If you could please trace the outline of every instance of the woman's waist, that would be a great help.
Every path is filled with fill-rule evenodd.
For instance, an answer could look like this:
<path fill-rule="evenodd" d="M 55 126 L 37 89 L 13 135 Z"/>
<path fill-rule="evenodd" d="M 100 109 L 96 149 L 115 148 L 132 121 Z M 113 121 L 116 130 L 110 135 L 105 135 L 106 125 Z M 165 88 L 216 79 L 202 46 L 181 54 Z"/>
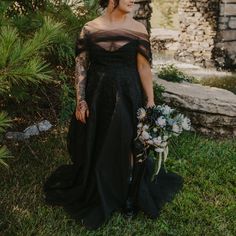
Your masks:
<path fill-rule="evenodd" d="M 93 62 L 95 63 L 90 63 L 89 69 L 92 70 L 94 69 L 99 70 L 112 70 L 114 72 L 119 72 L 122 68 L 122 70 L 126 70 L 137 71 L 137 64 L 135 63 L 133 63 L 117 62 L 103 63 Z"/>
<path fill-rule="evenodd" d="M 95 83 L 99 81 L 103 81 L 107 82 L 111 80 L 112 81 L 116 81 L 125 82 L 132 81 L 134 82 L 140 80 L 140 76 L 137 67 L 133 66 L 129 66 L 125 65 L 117 64 L 113 66 L 103 65 L 96 65 L 98 64 L 93 65 L 91 64 L 87 72 L 87 76 L 90 81 Z"/>

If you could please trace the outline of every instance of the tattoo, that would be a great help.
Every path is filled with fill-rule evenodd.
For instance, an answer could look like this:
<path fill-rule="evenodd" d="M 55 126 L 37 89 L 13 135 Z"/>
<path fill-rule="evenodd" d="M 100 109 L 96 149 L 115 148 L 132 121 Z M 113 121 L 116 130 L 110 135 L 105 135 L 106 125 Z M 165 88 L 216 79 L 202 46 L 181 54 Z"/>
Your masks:
<path fill-rule="evenodd" d="M 86 49 L 84 44 L 83 46 L 83 40 L 85 35 L 85 31 L 84 28 L 83 28 L 80 34 L 80 45 L 77 45 L 77 47 L 81 50 L 78 54 L 75 59 L 75 81 L 76 97 L 77 103 L 78 103 L 83 100 L 85 100 L 85 90 L 87 79 L 88 59 L 88 52 L 84 49 Z"/>

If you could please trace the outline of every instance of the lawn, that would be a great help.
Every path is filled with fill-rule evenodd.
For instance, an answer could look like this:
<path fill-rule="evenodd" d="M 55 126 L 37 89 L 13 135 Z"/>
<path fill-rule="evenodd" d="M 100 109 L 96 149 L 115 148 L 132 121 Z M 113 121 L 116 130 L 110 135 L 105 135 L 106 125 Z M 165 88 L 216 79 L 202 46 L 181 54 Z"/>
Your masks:
<path fill-rule="evenodd" d="M 18 235 L 26 236 L 31 235 L 55 236 L 74 235 L 121 235 L 125 236 L 132 235 L 178 235 L 182 236 L 195 235 L 215 235 L 225 236 L 236 235 L 236 140 L 216 140 L 207 138 L 194 133 L 185 133 L 176 140 L 177 148 L 174 153 L 172 146 L 166 165 L 167 169 L 174 171 L 182 175 L 185 181 L 183 191 L 178 194 L 173 202 L 166 204 L 160 217 L 155 220 L 147 219 L 141 212 L 135 220 L 126 220 L 116 212 L 110 221 L 97 231 L 89 231 L 76 222 L 71 221 L 61 207 L 54 208 L 44 205 L 42 191 L 43 182 L 53 169 L 62 164 L 69 163 L 65 140 L 66 130 L 61 128 L 31 139 L 27 142 L 13 143 L 10 148 L 15 157 L 9 161 L 9 169 L 0 166 L 0 174 L 0 235 L 7 235 L 11 236 Z"/>

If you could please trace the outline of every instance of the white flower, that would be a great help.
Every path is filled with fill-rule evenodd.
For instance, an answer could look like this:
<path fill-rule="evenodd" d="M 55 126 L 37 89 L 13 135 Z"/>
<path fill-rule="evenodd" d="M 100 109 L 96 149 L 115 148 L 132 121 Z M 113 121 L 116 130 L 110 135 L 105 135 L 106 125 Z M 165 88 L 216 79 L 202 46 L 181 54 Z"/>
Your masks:
<path fill-rule="evenodd" d="M 164 115 L 169 115 L 167 114 L 173 113 L 171 112 L 175 109 L 173 109 L 167 105 L 166 105 L 161 109 L 163 109 L 162 112 Z"/>
<path fill-rule="evenodd" d="M 150 127 L 148 125 L 144 125 L 143 128 L 143 130 L 146 130 Z"/>
<path fill-rule="evenodd" d="M 138 123 L 137 127 L 140 128 L 144 127 L 143 126 L 143 123 L 139 122 L 141 123 Z"/>
<path fill-rule="evenodd" d="M 139 135 L 139 139 L 143 144 L 145 141 L 141 135 Z"/>
<path fill-rule="evenodd" d="M 144 119 L 146 115 L 146 112 L 144 108 L 139 108 L 137 112 L 137 118 L 140 120 Z"/>
<path fill-rule="evenodd" d="M 143 139 L 144 140 L 150 139 L 149 138 L 150 136 L 148 132 L 144 131 L 143 131 L 141 135 Z"/>
<path fill-rule="evenodd" d="M 168 135 L 164 135 L 163 138 L 164 142 L 165 141 L 170 137 Z"/>
<path fill-rule="evenodd" d="M 156 145 L 160 145 L 162 141 L 161 137 L 159 135 L 158 137 L 153 139 L 154 144 Z"/>
<path fill-rule="evenodd" d="M 139 129 L 138 129 L 137 132 L 138 137 L 141 133 L 143 131 Z"/>
<path fill-rule="evenodd" d="M 155 132 L 157 132 L 157 128 L 153 128 L 153 132 L 157 133 Z"/>
<path fill-rule="evenodd" d="M 162 116 L 158 118 L 156 122 L 156 124 L 160 126 L 160 127 L 164 127 L 166 124 L 166 119 Z"/>
<path fill-rule="evenodd" d="M 173 124 L 172 129 L 173 132 L 178 134 L 180 131 L 180 129 L 178 125 L 177 124 Z"/>
<path fill-rule="evenodd" d="M 185 117 L 182 122 L 182 126 L 184 130 L 190 130 L 191 126 L 191 122 L 189 118 Z"/>
<path fill-rule="evenodd" d="M 153 145 L 153 140 L 149 140 L 148 139 L 147 144 L 152 145 Z"/>
<path fill-rule="evenodd" d="M 159 153 L 160 152 L 164 152 L 164 148 L 155 148 L 155 151 Z"/>

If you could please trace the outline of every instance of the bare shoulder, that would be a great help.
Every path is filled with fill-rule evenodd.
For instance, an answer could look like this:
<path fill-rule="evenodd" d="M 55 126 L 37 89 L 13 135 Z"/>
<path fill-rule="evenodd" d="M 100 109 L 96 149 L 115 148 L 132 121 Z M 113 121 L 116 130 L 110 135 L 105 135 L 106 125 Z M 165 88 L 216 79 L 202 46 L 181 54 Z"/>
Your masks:
<path fill-rule="evenodd" d="M 132 26 L 133 30 L 134 30 L 144 34 L 148 34 L 147 30 L 144 24 L 134 19 L 132 19 L 132 24 L 133 28 Z"/>
<path fill-rule="evenodd" d="M 93 31 L 94 29 L 95 27 L 96 29 L 97 21 L 98 21 L 96 17 L 95 19 L 88 21 L 83 25 L 82 30 L 83 31 L 88 33 Z"/>
<path fill-rule="evenodd" d="M 98 17 L 85 23 L 83 27 L 84 28 L 88 30 L 88 31 L 92 31 L 94 29 L 98 28 L 101 23 L 101 16 Z"/>

